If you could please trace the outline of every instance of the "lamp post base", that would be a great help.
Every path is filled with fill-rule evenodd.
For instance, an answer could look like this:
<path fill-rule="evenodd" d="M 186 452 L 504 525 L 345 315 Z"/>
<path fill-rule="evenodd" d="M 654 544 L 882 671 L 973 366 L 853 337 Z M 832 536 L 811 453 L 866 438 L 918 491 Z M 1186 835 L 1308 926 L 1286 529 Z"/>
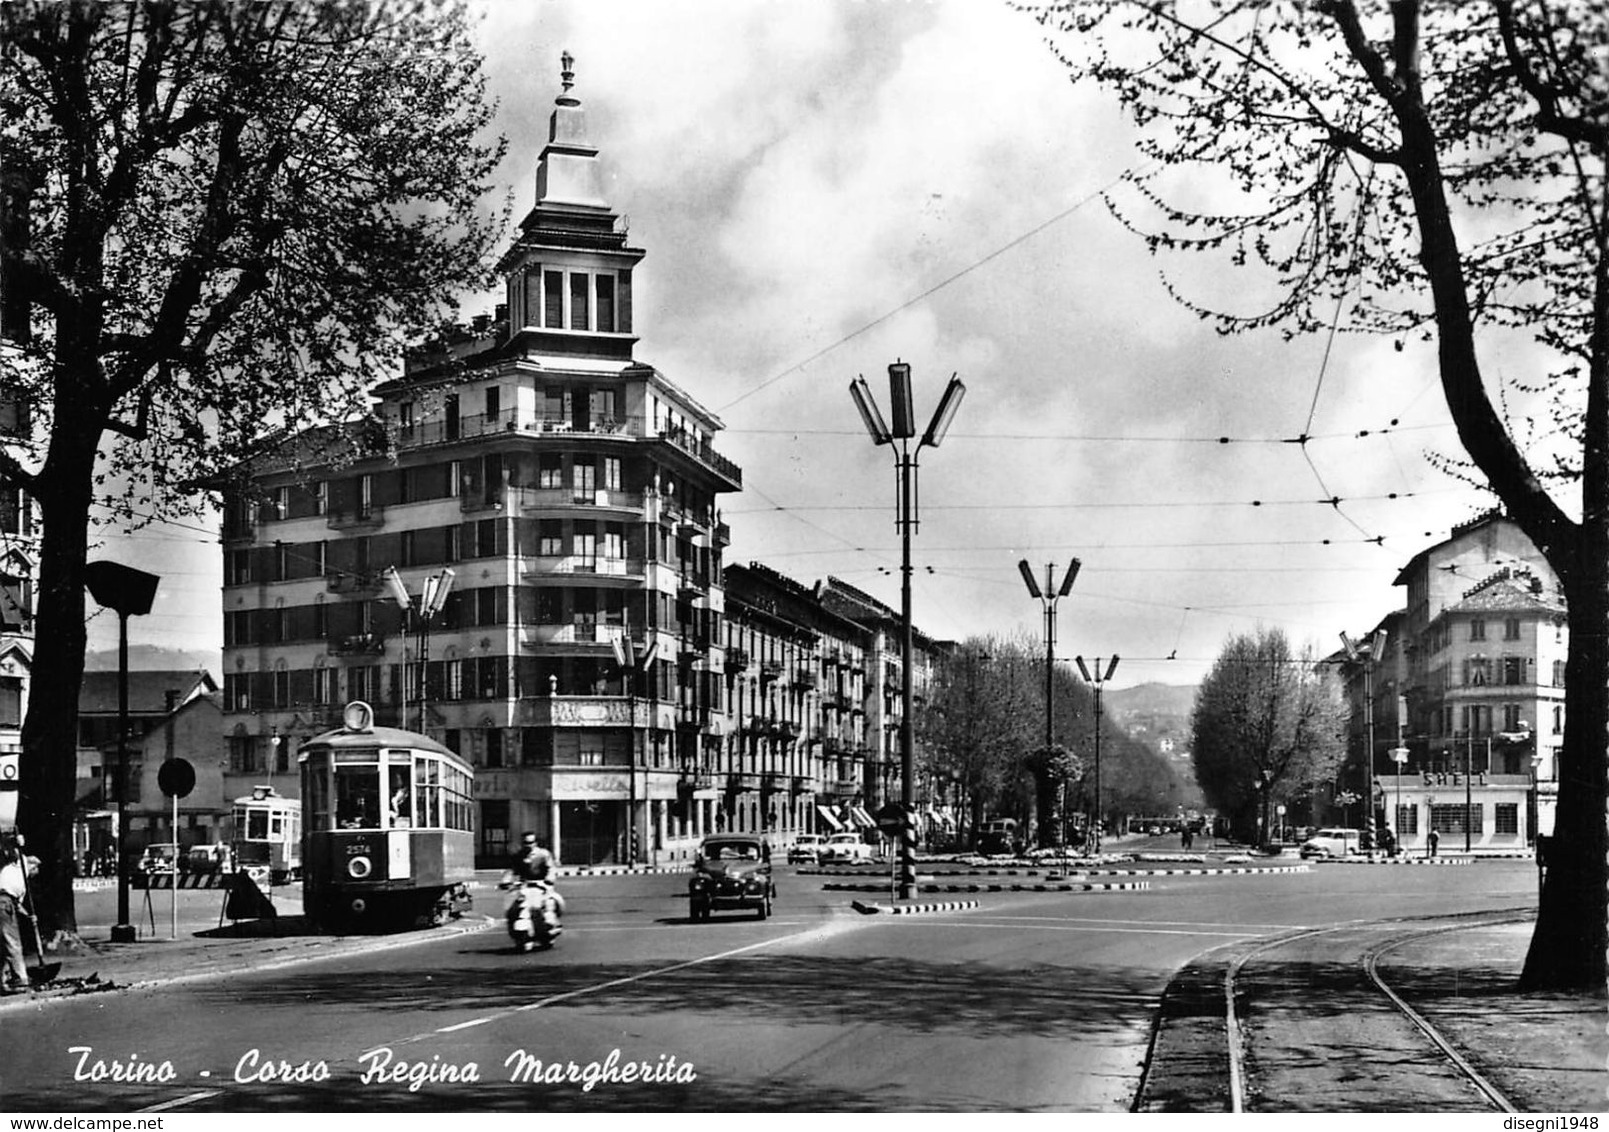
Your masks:
<path fill-rule="evenodd" d="M 136 941 L 137 935 L 135 927 L 129 924 L 118 924 L 111 927 L 111 942 L 118 943 L 130 943 Z"/>

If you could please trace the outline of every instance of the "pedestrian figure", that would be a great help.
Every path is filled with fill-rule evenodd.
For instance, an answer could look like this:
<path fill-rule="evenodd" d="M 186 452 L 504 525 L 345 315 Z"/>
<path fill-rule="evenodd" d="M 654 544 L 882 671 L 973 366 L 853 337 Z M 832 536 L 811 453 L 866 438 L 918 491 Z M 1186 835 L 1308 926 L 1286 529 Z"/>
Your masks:
<path fill-rule="evenodd" d="M 37 871 L 38 859 L 25 854 L 23 837 L 19 833 L 0 850 L 0 994 L 14 994 L 28 991 L 30 984 L 21 939 L 19 920 L 22 904 L 27 891 L 27 876 Z"/>
<path fill-rule="evenodd" d="M 1427 833 L 1427 856 L 1436 858 L 1437 854 L 1439 841 L 1439 834 L 1433 829 Z"/>

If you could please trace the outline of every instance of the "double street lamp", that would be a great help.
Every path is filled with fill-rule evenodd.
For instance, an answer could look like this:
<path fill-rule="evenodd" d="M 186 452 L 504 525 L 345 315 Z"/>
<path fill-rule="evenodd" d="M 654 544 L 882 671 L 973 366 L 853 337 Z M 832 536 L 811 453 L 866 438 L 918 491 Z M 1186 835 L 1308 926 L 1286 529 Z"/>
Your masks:
<path fill-rule="evenodd" d="M 1045 743 L 1046 759 L 1050 757 L 1054 744 L 1053 707 L 1053 671 L 1057 602 L 1071 591 L 1081 566 L 1081 561 L 1075 557 L 1071 561 L 1059 588 L 1054 583 L 1054 563 L 1047 563 L 1045 570 L 1045 584 L 1042 590 L 1027 559 L 1019 560 L 1019 570 L 1031 595 L 1042 603 L 1045 620 L 1046 659 L 1045 664 Z"/>
<path fill-rule="evenodd" d="M 913 635 L 911 605 L 911 534 L 918 523 L 916 498 L 918 457 L 922 447 L 938 447 L 948 430 L 964 396 L 966 386 L 953 374 L 930 422 L 913 451 L 910 441 L 916 436 L 910 364 L 898 361 L 888 366 L 892 419 L 892 427 L 884 418 L 863 375 L 850 382 L 851 395 L 875 445 L 893 444 L 895 454 L 897 503 L 896 525 L 902 536 L 902 640 L 901 805 L 908 817 L 914 813 Z M 915 886 L 914 844 L 907 838 L 901 838 L 898 898 L 909 899 Z"/>
<path fill-rule="evenodd" d="M 1094 687 L 1095 694 L 1094 763 L 1094 821 L 1091 825 L 1089 855 L 1094 856 L 1099 854 L 1101 846 L 1103 811 L 1101 801 L 1100 757 L 1101 745 L 1102 695 L 1104 683 L 1112 678 L 1119 663 L 1119 657 L 1114 655 L 1103 672 L 1100 658 L 1096 658 L 1093 677 L 1080 654 L 1075 660 L 1083 679 Z"/>
<path fill-rule="evenodd" d="M 450 568 L 425 578 L 417 603 L 410 595 L 395 567 L 390 566 L 384 576 L 384 581 L 393 599 L 408 617 L 412 619 L 417 638 L 417 694 L 419 706 L 419 734 L 426 731 L 426 707 L 428 695 L 427 671 L 430 622 L 444 606 L 454 581 L 455 573 Z M 406 680 L 404 683 L 401 725 L 406 729 L 407 719 Z"/>

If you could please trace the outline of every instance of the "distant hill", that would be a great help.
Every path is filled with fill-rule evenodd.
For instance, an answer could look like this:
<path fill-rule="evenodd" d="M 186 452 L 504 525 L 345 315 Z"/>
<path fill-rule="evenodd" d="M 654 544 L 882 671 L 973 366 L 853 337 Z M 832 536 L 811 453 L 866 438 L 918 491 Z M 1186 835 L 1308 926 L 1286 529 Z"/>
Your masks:
<path fill-rule="evenodd" d="M 134 671 L 172 671 L 205 670 L 221 683 L 222 669 L 221 653 L 167 648 L 156 646 L 131 644 L 129 648 L 129 670 Z M 117 671 L 119 663 L 118 650 L 110 649 L 86 653 L 85 671 Z"/>
<path fill-rule="evenodd" d="M 1193 709 L 1197 686 L 1182 686 L 1157 683 L 1147 683 L 1132 688 L 1106 691 L 1104 695 L 1104 708 L 1117 718 L 1138 715 L 1148 715 L 1162 717 L 1176 717 L 1187 721 Z"/>

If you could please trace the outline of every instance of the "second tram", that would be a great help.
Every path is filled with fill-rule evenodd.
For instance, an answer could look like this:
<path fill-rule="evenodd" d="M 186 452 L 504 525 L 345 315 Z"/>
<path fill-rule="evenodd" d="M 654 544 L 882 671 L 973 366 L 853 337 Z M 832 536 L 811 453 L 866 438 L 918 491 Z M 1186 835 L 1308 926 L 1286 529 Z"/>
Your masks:
<path fill-rule="evenodd" d="M 469 883 L 474 877 L 472 765 L 428 736 L 374 724 L 370 706 L 356 701 L 345 708 L 344 727 L 315 737 L 302 746 L 299 757 L 304 811 L 304 910 L 319 926 L 335 930 L 363 927 L 407 927 L 440 923 L 470 907 Z"/>
<path fill-rule="evenodd" d="M 285 884 L 301 877 L 301 801 L 280 796 L 270 784 L 254 787 L 252 795 L 236 798 L 233 804 L 234 836 L 232 845 L 235 868 L 260 875 L 265 874 L 271 884 Z"/>

